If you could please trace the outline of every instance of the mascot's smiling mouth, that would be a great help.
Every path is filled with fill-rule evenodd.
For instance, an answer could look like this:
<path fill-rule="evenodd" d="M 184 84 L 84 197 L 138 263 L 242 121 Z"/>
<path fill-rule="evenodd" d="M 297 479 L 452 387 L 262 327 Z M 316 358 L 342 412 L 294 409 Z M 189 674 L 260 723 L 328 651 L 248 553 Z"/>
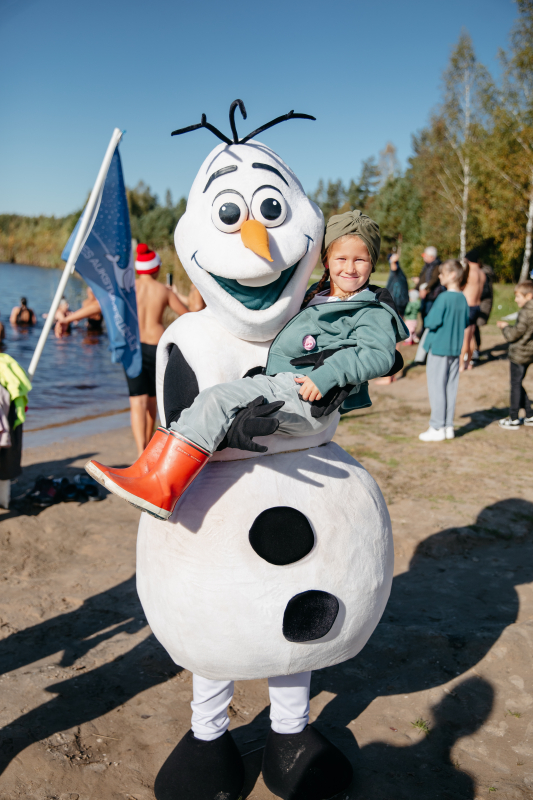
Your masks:
<path fill-rule="evenodd" d="M 264 286 L 245 286 L 235 279 L 223 278 L 205 270 L 196 258 L 197 250 L 191 258 L 199 268 L 208 274 L 229 294 L 249 310 L 259 311 L 267 309 L 277 301 L 299 266 L 301 258 L 296 264 L 281 271 L 278 278 Z M 313 240 L 311 236 L 305 235 L 307 242 L 306 255 Z"/>

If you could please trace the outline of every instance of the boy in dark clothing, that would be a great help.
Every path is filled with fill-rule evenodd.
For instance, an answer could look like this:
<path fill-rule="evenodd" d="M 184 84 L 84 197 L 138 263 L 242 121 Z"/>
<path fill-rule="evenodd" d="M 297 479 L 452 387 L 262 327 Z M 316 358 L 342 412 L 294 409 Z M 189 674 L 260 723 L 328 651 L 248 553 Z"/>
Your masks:
<path fill-rule="evenodd" d="M 531 402 L 523 386 L 523 382 L 529 365 L 533 362 L 533 280 L 527 280 L 518 284 L 515 289 L 515 300 L 520 310 L 516 325 L 510 326 L 506 321 L 498 321 L 497 325 L 502 331 L 504 338 L 510 343 L 508 354 L 510 365 L 510 416 L 498 422 L 503 429 L 516 430 L 523 424 L 527 426 L 533 426 L 533 412 Z M 525 408 L 525 417 L 522 421 L 519 417 L 519 408 Z"/>

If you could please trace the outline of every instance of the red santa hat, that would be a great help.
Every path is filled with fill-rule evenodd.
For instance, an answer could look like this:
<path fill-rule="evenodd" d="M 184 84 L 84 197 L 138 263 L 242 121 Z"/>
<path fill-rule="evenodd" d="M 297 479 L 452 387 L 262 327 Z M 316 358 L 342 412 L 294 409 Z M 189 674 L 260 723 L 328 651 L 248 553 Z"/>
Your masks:
<path fill-rule="evenodd" d="M 141 243 L 137 245 L 135 266 L 136 272 L 144 274 L 151 274 L 157 272 L 159 269 L 161 264 L 161 260 L 159 256 L 156 252 L 150 250 L 146 244 Z"/>

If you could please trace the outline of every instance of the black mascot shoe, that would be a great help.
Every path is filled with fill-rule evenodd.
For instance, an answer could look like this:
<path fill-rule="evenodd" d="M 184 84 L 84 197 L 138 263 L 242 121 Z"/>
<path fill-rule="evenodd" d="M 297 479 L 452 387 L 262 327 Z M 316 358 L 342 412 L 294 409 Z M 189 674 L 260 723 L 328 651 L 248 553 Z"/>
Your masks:
<path fill-rule="evenodd" d="M 240 800 L 244 782 L 244 765 L 240 754 L 228 730 L 222 736 L 211 742 L 199 740 L 194 737 L 193 732 L 189 731 L 178 744 L 161 769 L 156 779 L 154 789 L 157 800 L 222 800 Z"/>
<path fill-rule="evenodd" d="M 286 800 L 328 800 L 347 788 L 351 782 L 353 775 L 351 764 L 339 750 L 314 728 L 308 726 L 299 734 L 279 734 L 271 730 L 268 735 L 263 757 L 262 773 L 265 784 L 272 793 Z"/>

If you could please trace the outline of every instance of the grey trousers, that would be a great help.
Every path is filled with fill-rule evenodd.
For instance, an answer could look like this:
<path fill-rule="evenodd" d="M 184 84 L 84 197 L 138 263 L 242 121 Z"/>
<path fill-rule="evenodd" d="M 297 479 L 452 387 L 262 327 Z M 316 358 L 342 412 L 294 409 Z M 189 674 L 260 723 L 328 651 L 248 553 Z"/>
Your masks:
<path fill-rule="evenodd" d="M 453 423 L 459 378 L 459 357 L 440 356 L 432 354 L 431 350 L 428 354 L 426 372 L 429 398 L 431 407 L 430 427 L 438 430 L 447 427 L 453 427 Z"/>
<path fill-rule="evenodd" d="M 194 443 L 213 453 L 224 437 L 238 411 L 259 396 L 264 396 L 266 403 L 283 400 L 286 404 L 274 414 L 280 423 L 278 432 L 294 436 L 305 436 L 323 431 L 331 422 L 331 415 L 323 416 L 317 419 L 311 416 L 312 404 L 303 400 L 299 394 L 300 385 L 295 382 L 296 375 L 292 373 L 280 373 L 275 376 L 260 375 L 214 386 L 204 390 L 197 396 L 192 406 L 182 412 L 179 420 L 171 423 L 170 427 Z"/>

